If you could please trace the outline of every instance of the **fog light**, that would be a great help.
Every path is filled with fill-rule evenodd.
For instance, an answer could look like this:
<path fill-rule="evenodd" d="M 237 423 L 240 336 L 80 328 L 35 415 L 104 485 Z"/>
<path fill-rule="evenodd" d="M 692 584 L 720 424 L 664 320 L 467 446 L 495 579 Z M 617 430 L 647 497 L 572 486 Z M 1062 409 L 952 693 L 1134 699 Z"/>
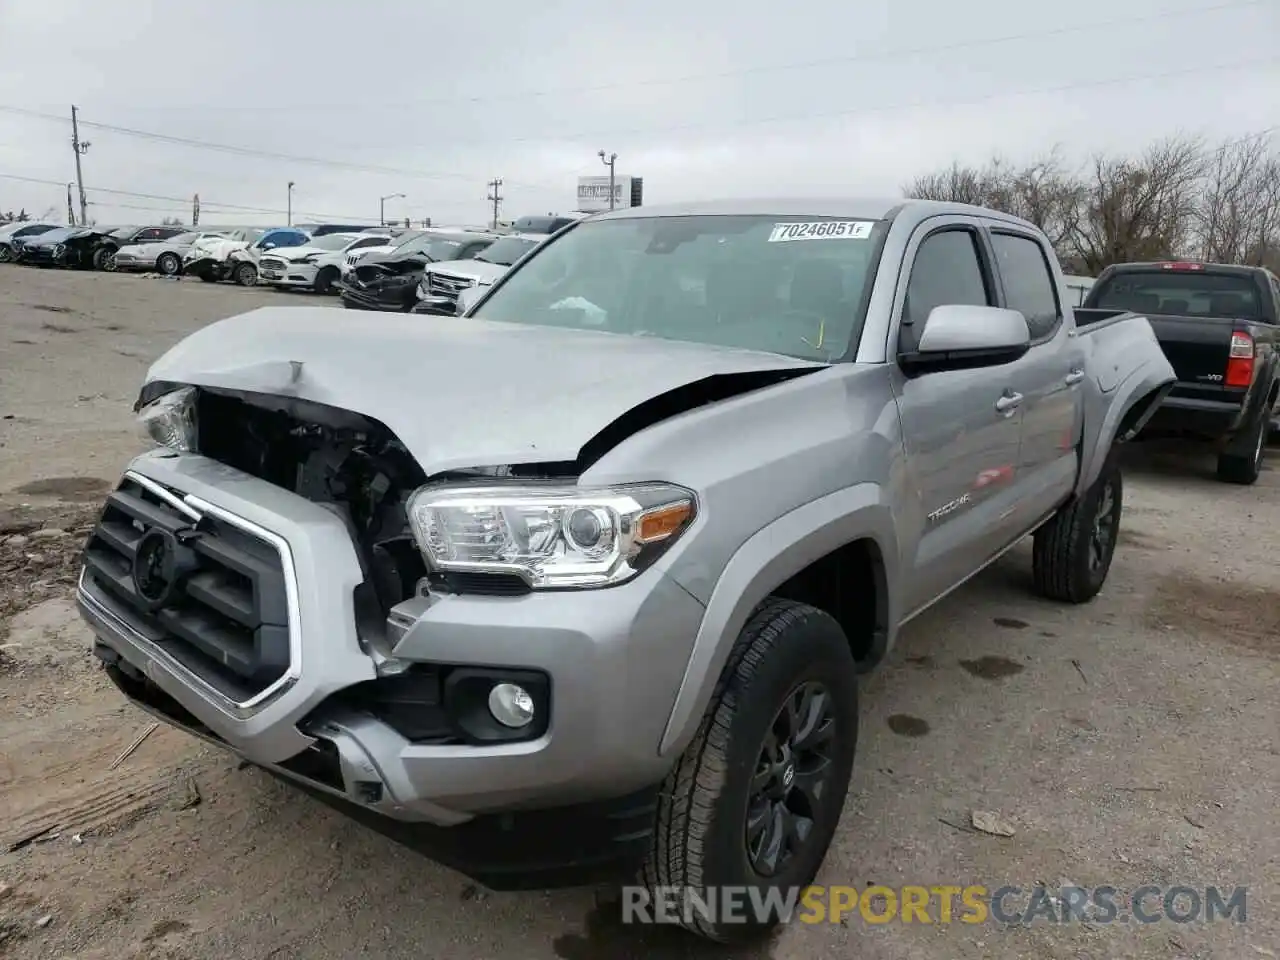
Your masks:
<path fill-rule="evenodd" d="M 489 711 L 497 721 L 507 727 L 518 728 L 530 723 L 534 715 L 534 702 L 530 694 L 521 686 L 510 683 L 499 683 L 492 688 L 488 697 Z"/>

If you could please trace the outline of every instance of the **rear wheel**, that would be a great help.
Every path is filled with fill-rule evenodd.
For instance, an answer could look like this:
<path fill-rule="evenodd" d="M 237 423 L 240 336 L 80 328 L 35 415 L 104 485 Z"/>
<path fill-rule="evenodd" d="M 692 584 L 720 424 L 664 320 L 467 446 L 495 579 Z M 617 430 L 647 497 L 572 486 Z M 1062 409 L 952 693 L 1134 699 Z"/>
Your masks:
<path fill-rule="evenodd" d="M 1123 497 L 1122 473 L 1111 454 L 1108 458 L 1099 477 L 1085 493 L 1065 506 L 1035 533 L 1033 543 L 1033 581 L 1038 592 L 1051 599 L 1077 604 L 1087 602 L 1096 596 L 1105 582 L 1115 551 L 1120 525 Z"/>
<path fill-rule="evenodd" d="M 250 263 L 243 263 L 236 266 L 233 277 L 236 283 L 242 286 L 248 287 L 256 285 L 258 276 L 256 267 Z"/>
<path fill-rule="evenodd" d="M 156 263 L 157 271 L 163 275 L 168 276 L 173 276 L 179 273 L 181 266 L 181 262 L 175 253 L 167 252 L 160 255 L 157 259 Z"/>
<path fill-rule="evenodd" d="M 658 896 L 673 887 L 719 905 L 718 888 L 745 887 L 761 892 L 745 899 L 744 913 L 735 918 L 702 914 L 698 900 L 677 910 L 681 924 L 694 933 L 723 942 L 738 941 L 765 934 L 783 920 L 788 891 L 811 883 L 824 859 L 842 811 L 855 754 L 858 718 L 856 669 L 847 638 L 832 617 L 812 606 L 774 598 L 759 607 L 739 636 L 694 739 L 670 773 L 660 795 L 653 844 L 643 871 L 643 883 Z M 748 916 L 745 905 L 765 904 L 768 915 Z"/>
<path fill-rule="evenodd" d="M 1220 454 L 1217 461 L 1217 476 L 1220 481 L 1247 486 L 1255 483 L 1260 474 L 1265 457 L 1270 423 L 1269 417 L 1265 411 L 1250 434 L 1248 444 L 1251 452 L 1243 454 Z"/>

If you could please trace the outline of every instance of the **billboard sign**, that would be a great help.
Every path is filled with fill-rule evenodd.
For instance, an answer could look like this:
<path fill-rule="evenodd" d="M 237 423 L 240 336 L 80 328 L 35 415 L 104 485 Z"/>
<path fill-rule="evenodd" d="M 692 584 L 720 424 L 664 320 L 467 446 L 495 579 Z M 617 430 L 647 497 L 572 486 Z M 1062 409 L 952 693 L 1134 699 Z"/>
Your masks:
<path fill-rule="evenodd" d="M 603 176 L 584 176 L 578 178 L 576 210 L 583 212 L 595 213 L 611 209 L 609 195 L 610 178 L 607 174 Z M 617 209 L 639 205 L 637 201 L 640 191 L 632 188 L 642 184 L 642 179 L 619 175 L 614 177 L 613 208 Z"/>

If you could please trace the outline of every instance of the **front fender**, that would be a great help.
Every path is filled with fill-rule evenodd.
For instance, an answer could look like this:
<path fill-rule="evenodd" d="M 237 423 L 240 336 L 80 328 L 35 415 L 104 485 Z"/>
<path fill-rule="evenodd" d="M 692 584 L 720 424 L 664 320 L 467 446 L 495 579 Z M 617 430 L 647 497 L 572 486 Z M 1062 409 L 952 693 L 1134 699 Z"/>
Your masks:
<path fill-rule="evenodd" d="M 885 568 L 884 581 L 891 585 L 896 582 L 898 565 L 893 519 L 884 490 L 876 484 L 862 483 L 833 493 L 789 512 L 755 533 L 736 550 L 718 579 L 710 597 L 658 749 L 660 756 L 679 754 L 692 739 L 738 635 L 757 606 L 782 583 L 828 553 L 856 540 L 869 538 L 877 544 Z M 896 590 L 886 590 L 889 607 L 886 624 L 897 624 Z"/>
<path fill-rule="evenodd" d="M 1079 496 L 1089 489 L 1101 473 L 1113 445 L 1130 439 L 1139 432 L 1173 388 L 1177 377 L 1162 352 L 1135 369 L 1112 390 L 1107 392 L 1091 391 L 1087 396 L 1081 452 L 1081 466 L 1074 493 Z"/>

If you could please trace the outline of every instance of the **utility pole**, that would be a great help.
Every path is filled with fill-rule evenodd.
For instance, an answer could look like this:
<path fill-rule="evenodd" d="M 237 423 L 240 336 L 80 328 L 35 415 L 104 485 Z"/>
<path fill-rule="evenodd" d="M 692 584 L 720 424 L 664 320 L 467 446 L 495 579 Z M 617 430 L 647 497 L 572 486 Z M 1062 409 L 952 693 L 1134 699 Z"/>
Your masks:
<path fill-rule="evenodd" d="M 66 190 L 68 226 L 75 226 L 76 224 L 72 194 L 73 183 L 69 182 L 66 185 Z"/>
<path fill-rule="evenodd" d="M 500 195 L 500 189 L 503 184 L 503 178 L 496 178 L 487 183 L 487 186 L 491 191 L 486 198 L 492 203 L 492 219 L 491 228 L 496 230 L 498 225 L 500 206 L 504 198 Z"/>
<path fill-rule="evenodd" d="M 615 165 L 618 155 L 615 153 L 606 154 L 605 150 L 601 150 L 597 152 L 603 164 L 609 168 L 609 208 L 612 212 L 615 208 Z"/>
<path fill-rule="evenodd" d="M 292 196 L 293 190 L 296 185 L 294 181 L 289 181 L 287 187 L 288 191 L 287 206 L 287 225 L 291 227 L 292 221 Z"/>
<path fill-rule="evenodd" d="M 87 225 L 88 221 L 87 214 L 87 200 L 83 182 L 81 158 L 91 144 L 80 140 L 78 132 L 78 114 L 76 105 L 71 105 L 71 118 L 73 130 L 73 148 L 75 155 L 76 176 L 79 196 L 80 220 L 82 225 Z"/>

